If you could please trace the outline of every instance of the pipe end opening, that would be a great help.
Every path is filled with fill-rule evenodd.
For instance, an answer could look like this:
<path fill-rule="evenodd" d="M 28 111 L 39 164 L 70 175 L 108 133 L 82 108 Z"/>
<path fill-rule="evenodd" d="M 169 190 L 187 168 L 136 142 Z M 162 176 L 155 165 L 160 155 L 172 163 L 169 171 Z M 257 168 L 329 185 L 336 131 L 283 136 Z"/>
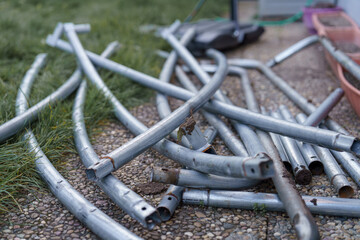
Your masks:
<path fill-rule="evenodd" d="M 300 169 L 302 170 L 298 170 L 295 174 L 295 179 L 296 183 L 303 185 L 309 185 L 312 179 L 312 175 L 310 171 L 311 170 L 305 169 Z"/>
<path fill-rule="evenodd" d="M 308 166 L 310 170 L 313 175 L 320 175 L 324 172 L 324 168 L 323 164 L 319 161 L 314 161 L 310 163 L 309 166 Z"/>
<path fill-rule="evenodd" d="M 341 187 L 338 191 L 338 194 L 340 198 L 351 198 L 354 194 L 354 189 L 350 186 L 345 186 Z"/>

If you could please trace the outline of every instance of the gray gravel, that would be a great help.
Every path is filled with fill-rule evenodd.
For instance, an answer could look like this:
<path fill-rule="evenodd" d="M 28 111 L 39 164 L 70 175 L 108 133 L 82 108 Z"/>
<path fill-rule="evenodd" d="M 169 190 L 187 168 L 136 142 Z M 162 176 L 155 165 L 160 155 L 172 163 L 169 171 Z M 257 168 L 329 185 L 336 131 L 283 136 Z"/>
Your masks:
<path fill-rule="evenodd" d="M 64 175 L 74 187 L 99 208 L 138 235 L 146 239 L 296 239 L 295 233 L 285 213 L 268 212 L 264 213 L 234 209 L 228 209 L 183 205 L 177 209 L 174 216 L 171 220 L 156 227 L 151 231 L 145 229 L 116 206 L 105 196 L 95 184 L 87 180 L 83 168 L 77 155 L 68 155 L 66 159 L 66 168 L 68 172 Z M 31 194 L 18 200 L 23 207 L 22 212 L 15 212 L 0 216 L 5 223 L 0 226 L 0 239 L 96 239 L 97 237 L 88 230 L 67 211 L 51 193 L 44 191 L 35 195 Z M 319 104 L 329 92 L 339 86 L 324 58 L 323 49 L 320 45 L 314 45 L 273 69 L 292 86 L 315 104 Z M 247 58 L 252 58 L 265 61 L 285 47 L 290 45 L 308 35 L 301 22 L 284 27 L 270 27 L 258 42 L 227 53 L 228 57 Z M 128 186 L 134 190 L 140 185 L 148 182 L 151 167 L 179 167 L 179 165 L 149 149 L 114 174 Z M 360 224 L 359 219 L 353 218 L 320 216 L 316 215 L 315 219 L 323 239 L 360 239 Z M 114 121 L 109 121 L 102 124 L 98 129 L 102 132 L 93 139 L 94 148 L 99 155 L 105 154 L 120 146 L 131 139 L 133 135 L 120 124 Z M 256 71 L 249 71 L 250 78 L 256 91 L 256 97 L 261 104 L 271 109 L 275 109 L 279 104 L 286 104 L 294 114 L 300 111 L 292 103 L 267 80 Z M 344 97 L 329 115 L 344 126 L 355 136 L 360 137 L 360 121 Z M 313 177 L 312 183 L 307 186 L 295 186 L 303 194 L 318 196 L 336 196 L 335 192 L 325 175 Z M 132 109 L 132 113 L 149 127 L 159 121 L 154 101 Z M 223 89 L 233 101 L 240 106 L 244 106 L 239 80 L 234 77 L 228 77 L 223 85 Z M 248 191 L 275 192 L 273 185 L 269 180 Z M 213 145 L 219 154 L 230 155 L 229 151 L 217 137 Z M 149 202 L 156 206 L 164 192 L 152 195 L 140 194 Z M 206 121 L 198 114 L 194 114 L 202 129 L 206 128 Z M 171 104 L 174 109 L 182 103 L 171 98 Z M 355 198 L 359 198 L 359 191 L 356 185 L 351 181 L 356 191 Z"/>

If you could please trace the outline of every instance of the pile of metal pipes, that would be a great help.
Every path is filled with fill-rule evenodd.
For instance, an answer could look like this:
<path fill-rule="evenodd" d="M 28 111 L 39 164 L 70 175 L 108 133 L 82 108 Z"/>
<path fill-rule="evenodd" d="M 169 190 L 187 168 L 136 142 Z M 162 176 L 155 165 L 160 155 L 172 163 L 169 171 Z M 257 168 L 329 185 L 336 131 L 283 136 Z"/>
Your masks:
<path fill-rule="evenodd" d="M 56 91 L 29 109 L 27 104 L 32 84 L 41 68 L 45 64 L 46 54 L 39 54 L 24 78 L 19 90 L 16 103 L 17 117 L 0 126 L 0 141 L 6 140 L 36 119 L 38 114 L 48 105 L 64 99 L 77 89 L 73 110 L 74 136 L 77 150 L 85 167 L 88 178 L 93 181 L 122 209 L 146 228 L 151 229 L 157 224 L 169 220 L 180 203 L 232 208 L 251 209 L 258 204 L 271 211 L 287 211 L 299 239 L 319 239 L 319 232 L 311 213 L 355 217 L 360 217 L 359 200 L 349 199 L 354 192 L 343 170 L 359 185 L 360 181 L 360 164 L 355 155 L 360 155 L 360 142 L 333 120 L 327 119 L 327 115 L 343 95 L 343 90 L 337 89 L 317 108 L 273 72 L 270 68 L 319 39 L 314 36 L 301 41 L 278 55 L 266 64 L 255 60 L 241 59 L 227 59 L 221 52 L 211 49 L 205 52 L 214 64 L 199 63 L 186 47 L 196 33 L 190 28 L 179 40 L 173 35 L 181 23 L 177 22 L 162 32 L 162 36 L 174 49 L 168 56 L 158 79 L 107 59 L 119 46 L 115 41 L 100 55 L 85 50 L 78 37 L 78 33 L 86 33 L 91 30 L 88 24 L 59 23 L 52 34 L 47 37 L 48 45 L 75 55 L 79 65 L 72 76 Z M 42 151 L 33 134 L 30 129 L 25 135 L 30 151 L 36 153 L 36 166 L 39 173 L 54 194 L 75 216 L 100 237 L 106 239 L 138 239 L 140 238 L 95 207 L 70 185 L 55 169 Z M 118 120 L 137 136 L 119 148 L 101 157 L 96 154 L 87 136 L 83 110 L 86 94 L 87 83 L 83 78 L 83 74 L 111 104 Z M 151 174 L 151 181 L 171 184 L 158 206 L 154 207 L 111 174 L 150 147 L 181 165 L 181 169 L 154 168 Z M 107 69 L 157 91 L 156 103 L 161 120 L 149 129 L 131 114 L 112 93 L 98 74 L 97 68 Z M 290 98 L 305 113 L 293 117 L 286 106 L 279 106 L 279 110 L 270 112 L 257 104 L 246 69 L 257 69 Z M 339 198 L 300 196 L 294 185 L 294 181 L 299 184 L 310 184 L 313 174 L 322 174 L 323 170 L 338 193 Z M 226 75 L 235 75 L 240 78 L 248 109 L 239 108 L 219 89 Z M 278 194 L 246 192 L 242 191 L 257 186 L 263 179 L 272 179 Z M 219 156 L 211 144 L 217 134 L 235 156 Z M 193 114 L 199 110 L 211 126 L 203 132 L 194 119 Z M 168 97 L 174 97 L 185 102 L 181 107 L 171 112 Z M 186 72 L 192 73 L 204 86 L 199 91 Z M 183 88 L 169 83 L 174 72 Z M 230 127 L 219 116 L 227 117 L 237 133 L 233 133 Z M 349 71 L 358 72 L 360 67 L 348 63 Z M 178 58 L 183 59 L 184 65 L 176 65 Z M 64 34 L 68 41 L 60 40 Z"/>

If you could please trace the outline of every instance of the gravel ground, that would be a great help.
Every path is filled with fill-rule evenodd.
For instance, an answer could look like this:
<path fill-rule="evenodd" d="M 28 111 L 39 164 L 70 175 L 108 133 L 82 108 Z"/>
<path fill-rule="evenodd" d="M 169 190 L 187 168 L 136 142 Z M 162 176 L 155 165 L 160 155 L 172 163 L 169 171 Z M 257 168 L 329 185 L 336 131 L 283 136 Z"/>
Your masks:
<path fill-rule="evenodd" d="M 107 198 L 95 184 L 87 180 L 83 168 L 77 155 L 68 155 L 66 165 L 68 172 L 64 175 L 72 185 L 88 199 L 106 213 L 138 235 L 146 239 L 292 239 L 296 239 L 295 233 L 285 213 L 248 211 L 236 209 L 228 209 L 182 205 L 177 209 L 173 218 L 169 221 L 157 226 L 151 231 L 145 229 L 116 206 Z M 98 239 L 68 212 L 50 192 L 46 191 L 18 199 L 23 207 L 23 212 L 15 212 L 0 216 L 5 222 L 0 228 L 0 239 Z M 275 72 L 282 77 L 292 86 L 315 104 L 319 104 L 332 90 L 339 86 L 324 58 L 323 49 L 320 45 L 313 45 L 275 68 Z M 301 22 L 283 27 L 270 27 L 258 42 L 227 53 L 229 58 L 251 58 L 266 61 L 284 48 L 307 36 L 306 30 Z M 133 190 L 138 190 L 141 185 L 148 182 L 151 167 L 179 167 L 179 165 L 149 149 L 115 173 L 117 177 Z M 360 239 L 360 221 L 355 218 L 333 217 L 314 215 L 323 239 Z M 256 96 L 260 104 L 270 109 L 275 109 L 281 104 L 286 104 L 294 114 L 300 111 L 263 76 L 255 71 L 249 71 L 249 75 L 256 92 Z M 104 122 L 100 128 L 101 132 L 93 140 L 94 147 L 99 155 L 105 154 L 118 147 L 133 138 L 132 134 L 117 122 Z M 334 119 L 342 124 L 354 136 L 360 137 L 360 121 L 345 98 L 334 108 L 330 115 Z M 307 186 L 296 185 L 301 194 L 319 196 L 337 196 L 325 175 L 313 177 L 312 183 Z M 148 126 L 153 125 L 159 120 L 154 101 L 132 109 L 132 113 Z M 228 77 L 223 84 L 223 90 L 240 106 L 244 106 L 239 79 L 232 77 Z M 145 194 L 138 191 L 150 204 L 157 206 L 165 189 L 159 194 Z M 248 191 L 275 192 L 273 185 L 269 180 Z M 214 146 L 218 154 L 229 155 L 229 151 L 222 143 L 220 139 L 215 138 Z M 205 120 L 196 113 L 195 117 L 202 128 L 207 126 Z M 171 104 L 174 109 L 182 103 L 171 98 Z M 356 193 L 354 198 L 359 198 L 359 191 L 356 185 L 351 181 Z"/>

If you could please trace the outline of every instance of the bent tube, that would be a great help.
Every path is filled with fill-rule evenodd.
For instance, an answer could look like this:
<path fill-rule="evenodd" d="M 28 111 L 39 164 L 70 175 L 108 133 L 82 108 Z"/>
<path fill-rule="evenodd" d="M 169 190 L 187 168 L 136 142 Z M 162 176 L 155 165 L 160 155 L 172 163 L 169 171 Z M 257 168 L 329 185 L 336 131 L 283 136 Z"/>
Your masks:
<path fill-rule="evenodd" d="M 213 81 L 200 90 L 198 94 L 185 103 L 170 115 L 156 124 L 148 130 L 135 138 L 121 147 L 109 153 L 103 161 L 99 162 L 99 164 L 89 167 L 88 170 L 92 170 L 94 174 L 97 178 L 101 178 L 106 175 L 122 166 L 135 157 L 144 151 L 149 147 L 155 144 L 160 140 L 171 132 L 177 127 L 191 114 L 199 109 L 214 93 L 223 81 L 223 78 L 218 78 L 217 81 Z M 224 57 L 224 61 L 219 63 L 219 67 L 226 67 L 226 61 Z M 210 54 L 218 54 L 212 49 L 206 51 Z"/>
<path fill-rule="evenodd" d="M 251 180 L 242 178 L 238 178 L 224 177 L 208 174 L 201 173 L 193 170 L 181 169 L 154 168 L 151 173 L 150 182 L 156 182 L 175 185 L 183 187 L 199 188 L 214 189 L 242 190 L 250 188 L 255 186 L 259 184 L 259 180 Z"/>
<path fill-rule="evenodd" d="M 312 35 L 301 40 L 291 46 L 278 54 L 266 63 L 266 66 L 271 67 L 272 67 L 280 63 L 289 57 L 293 55 L 306 47 L 311 45 L 314 43 L 318 42 L 319 38 L 317 35 Z"/>
<path fill-rule="evenodd" d="M 186 102 L 185 104 L 170 115 L 156 124 L 148 130 L 109 154 L 102 159 L 101 161 L 94 164 L 88 168 L 88 173 L 92 173 L 97 179 L 100 179 L 107 175 L 111 172 L 116 170 L 153 145 L 167 135 L 177 127 L 193 112 L 194 112 L 207 101 L 221 84 L 224 78 L 219 78 L 218 81 L 213 81 L 207 85 L 195 96 Z M 73 28 L 73 24 L 67 23 L 64 27 L 65 32 L 71 43 L 78 59 L 86 75 L 94 82 L 98 82 L 102 81 L 86 54 Z M 226 60 L 225 59 L 220 63 L 220 67 L 226 68 Z M 217 53 L 213 50 L 208 50 L 209 55 Z"/>
<path fill-rule="evenodd" d="M 163 139 L 153 146 L 154 149 L 167 157 L 172 159 L 182 165 L 187 166 L 196 170 L 203 172 L 227 176 L 241 177 L 258 178 L 262 179 L 270 177 L 271 169 L 272 160 L 265 155 L 260 155 L 253 157 L 246 158 L 230 156 L 222 156 L 207 154 L 190 150 L 165 139 Z M 113 105 L 116 117 L 128 128 L 136 135 L 138 135 L 145 131 L 148 128 L 127 111 L 102 81 L 94 82 L 94 85 L 105 95 L 112 105 Z M 89 178 L 91 179 L 92 175 L 87 172 Z M 101 59 L 108 60 L 103 58 L 99 57 Z M 191 94 L 190 92 L 183 90 Z M 160 82 L 156 80 L 155 82 Z"/>
<path fill-rule="evenodd" d="M 138 195 L 117 179 L 112 175 L 110 174 L 97 183 L 99 186 L 114 202 L 128 214 L 139 222 L 144 226 L 151 229 L 158 223 L 160 222 L 159 216 L 155 209 L 145 201 Z M 76 148 L 85 167 L 87 167 L 99 161 L 99 159 L 92 146 L 88 138 L 84 121 L 83 109 L 86 96 L 86 81 L 83 81 L 79 88 L 74 102 L 72 119 L 74 124 L 74 137 Z M 110 43 L 101 56 L 108 57 L 118 46 L 116 43 Z"/>
<path fill-rule="evenodd" d="M 307 114 L 311 114 L 312 112 L 316 110 L 316 106 L 314 105 L 300 94 L 283 80 L 283 79 L 278 76 L 268 67 L 259 61 L 251 59 L 228 59 L 229 64 L 247 68 L 254 68 L 259 70 L 278 88 L 303 111 Z M 339 132 L 346 135 L 350 134 L 344 128 L 334 121 L 329 118 L 326 119 L 326 124 L 331 130 Z"/>
<path fill-rule="evenodd" d="M 56 197 L 74 216 L 91 230 L 95 234 L 104 239 L 118 239 L 120 235 L 125 239 L 142 239 L 121 225 L 116 222 L 88 201 L 66 181 L 63 177 L 53 166 L 41 149 L 34 135 L 29 128 L 27 132 L 24 136 L 24 138 L 27 142 L 29 151 L 35 154 L 36 159 L 35 162 L 36 168 L 39 174 L 47 184 Z M 18 115 L 26 111 L 26 99 L 28 99 L 30 94 L 30 90 L 33 80 L 27 81 L 29 80 L 24 79 L 19 90 L 17 97 L 17 107 L 16 111 Z"/>
<path fill-rule="evenodd" d="M 204 105 L 204 109 L 210 112 L 223 115 L 227 117 L 258 128 L 264 130 L 291 137 L 302 141 L 320 145 L 326 147 L 360 154 L 360 144 L 359 140 L 351 136 L 347 136 L 329 131 L 308 127 L 301 126 L 281 120 L 274 119 L 274 118 L 251 112 L 247 110 L 220 102 L 216 100 L 212 100 L 211 102 Z M 140 84 L 144 85 L 155 90 L 165 94 L 185 101 L 191 98 L 194 94 L 184 89 L 168 83 L 161 82 L 154 78 L 145 74 L 139 72 L 107 59 L 104 59 L 93 53 L 87 51 L 86 53 L 94 64 L 129 78 Z M 68 52 L 73 53 L 71 45 L 59 39 L 54 46 Z"/>
<path fill-rule="evenodd" d="M 235 208 L 253 210 L 281 211 L 281 212 L 285 211 L 285 204 L 282 202 L 277 194 L 233 191 L 211 190 L 211 191 L 191 189 L 186 189 L 183 194 L 182 201 L 185 204 L 208 206 L 226 208 Z M 349 199 L 328 197 L 306 196 L 301 196 L 310 211 L 314 214 L 349 217 L 353 217 L 360 218 L 360 207 L 359 209 L 360 200 L 356 199 Z"/>
<path fill-rule="evenodd" d="M 335 159 L 329 150 L 315 145 L 313 146 L 317 154 L 320 158 L 324 166 L 324 170 L 329 179 L 330 183 L 334 186 L 339 197 L 344 198 L 348 198 L 354 195 L 354 190 L 351 186 L 346 177 L 343 171 L 337 163 Z M 296 117 L 299 123 L 303 123 L 307 120 L 305 114 L 298 114 Z M 310 124 L 312 123 L 307 123 Z"/>
<path fill-rule="evenodd" d="M 234 155 L 246 157 L 248 154 L 243 144 L 233 133 L 221 119 L 214 114 L 212 114 L 203 110 L 201 110 L 201 112 L 209 123 L 216 128 L 222 140 L 223 140 L 225 144 L 230 150 Z M 195 93 L 197 93 L 197 89 L 187 76 L 185 72 L 178 66 L 175 69 L 176 75 L 180 83 L 187 89 Z"/>

